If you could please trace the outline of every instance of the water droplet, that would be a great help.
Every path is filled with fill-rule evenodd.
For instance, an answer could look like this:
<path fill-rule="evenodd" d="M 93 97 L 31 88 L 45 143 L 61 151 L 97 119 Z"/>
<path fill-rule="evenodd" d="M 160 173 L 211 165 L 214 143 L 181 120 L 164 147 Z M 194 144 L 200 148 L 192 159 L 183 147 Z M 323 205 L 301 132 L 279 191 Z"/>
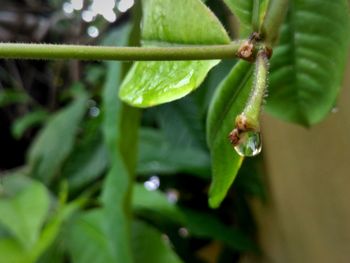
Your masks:
<path fill-rule="evenodd" d="M 262 142 L 260 132 L 250 131 L 246 131 L 248 132 L 242 132 L 239 136 L 239 140 L 238 144 L 234 147 L 236 151 L 240 156 L 249 157 L 258 155 L 261 151 L 262 147 Z"/>
<path fill-rule="evenodd" d="M 337 107 L 333 107 L 331 111 L 333 113 L 337 113 L 339 110 L 339 108 Z"/>
<path fill-rule="evenodd" d="M 178 234 L 183 238 L 187 238 L 189 235 L 189 230 L 187 228 L 183 227 L 182 227 L 178 229 Z"/>
<path fill-rule="evenodd" d="M 151 176 L 148 180 L 144 182 L 144 187 L 149 191 L 154 191 L 158 189 L 160 185 L 160 180 L 158 176 Z"/>

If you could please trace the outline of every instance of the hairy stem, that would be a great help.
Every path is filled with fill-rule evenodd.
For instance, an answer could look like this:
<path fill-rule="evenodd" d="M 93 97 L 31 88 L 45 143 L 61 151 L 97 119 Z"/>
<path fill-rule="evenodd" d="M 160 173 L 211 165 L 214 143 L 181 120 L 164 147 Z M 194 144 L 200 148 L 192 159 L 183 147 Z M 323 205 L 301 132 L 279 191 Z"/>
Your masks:
<path fill-rule="evenodd" d="M 197 60 L 224 59 L 235 58 L 242 41 L 238 40 L 226 45 L 209 45 L 187 46 L 157 47 L 121 47 L 99 46 L 73 45 L 40 44 L 12 43 L 0 43 L 0 58 L 23 59 L 69 59 L 92 60 L 109 60 L 132 61 L 151 61 L 174 60 Z"/>

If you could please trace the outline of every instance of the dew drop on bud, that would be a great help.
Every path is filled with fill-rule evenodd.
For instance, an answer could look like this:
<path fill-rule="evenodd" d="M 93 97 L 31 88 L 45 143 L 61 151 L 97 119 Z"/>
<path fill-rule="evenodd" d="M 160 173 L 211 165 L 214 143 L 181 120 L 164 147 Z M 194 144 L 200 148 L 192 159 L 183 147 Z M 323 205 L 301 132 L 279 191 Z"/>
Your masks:
<path fill-rule="evenodd" d="M 250 157 L 258 155 L 261 151 L 262 147 L 262 142 L 260 132 L 250 131 L 245 131 L 247 132 L 242 132 L 239 137 L 239 141 L 237 145 L 233 147 L 239 155 L 245 157 Z"/>

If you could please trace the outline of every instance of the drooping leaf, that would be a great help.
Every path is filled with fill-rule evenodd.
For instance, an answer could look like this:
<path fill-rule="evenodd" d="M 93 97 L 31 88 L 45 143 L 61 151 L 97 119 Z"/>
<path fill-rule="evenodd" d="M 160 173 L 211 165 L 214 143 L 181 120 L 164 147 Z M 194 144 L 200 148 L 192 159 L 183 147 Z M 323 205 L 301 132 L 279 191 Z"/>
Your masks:
<path fill-rule="evenodd" d="M 158 46 L 216 44 L 228 44 L 230 40 L 224 29 L 218 20 L 206 6 L 199 0 L 181 0 L 177 1 L 167 0 L 143 0 L 143 9 L 142 37 L 144 46 Z M 219 62 L 218 60 L 210 60 L 208 61 L 190 61 L 136 62 L 133 66 L 124 80 L 119 93 L 122 100 L 134 106 L 141 107 L 147 107 L 171 101 L 183 97 L 199 86 L 204 79 L 209 70 Z M 192 21 L 200 21 L 200 23 L 195 23 Z"/>
<path fill-rule="evenodd" d="M 149 262 L 156 263 L 165 263 L 163 262 L 172 263 L 181 263 L 182 261 L 172 250 L 170 246 L 162 239 L 162 235 L 159 231 L 152 227 L 141 221 L 134 221 L 133 226 L 133 233 L 132 237 L 133 241 L 132 243 L 134 254 L 134 262 L 137 263 Z"/>
<path fill-rule="evenodd" d="M 43 129 L 39 133 L 32 144 L 28 156 L 28 160 L 29 164 L 32 169 L 31 175 L 47 183 L 51 181 L 53 177 L 57 172 L 65 159 L 69 154 L 72 149 L 78 128 L 86 110 L 87 95 L 85 93 L 81 93 L 79 97 L 68 106 L 62 110 L 58 112 L 51 118 Z"/>
<path fill-rule="evenodd" d="M 32 181 L 29 186 L 24 189 L 13 196 L 8 198 L 4 197 L 0 199 L 0 224 L 6 227 L 21 244 L 23 248 L 28 249 L 32 248 L 39 238 L 41 228 L 47 215 L 49 207 L 49 196 L 45 187 L 39 182 Z"/>
<path fill-rule="evenodd" d="M 178 144 L 179 145 L 172 144 L 167 140 L 161 132 L 154 129 L 142 129 L 140 133 L 139 155 L 138 166 L 137 168 L 138 174 L 147 175 L 156 173 L 157 174 L 174 174 L 178 172 L 184 172 L 206 177 L 210 172 L 210 159 L 206 151 L 204 150 L 186 145 Z"/>
<path fill-rule="evenodd" d="M 334 105 L 340 88 L 349 45 L 349 12 L 347 0 L 332 1 L 302 0 L 290 1 L 290 9 L 286 21 L 282 27 L 279 45 L 275 48 L 271 63 L 271 71 L 269 93 L 266 108 L 268 112 L 282 119 L 308 126 L 321 121 L 330 111 Z"/>
<path fill-rule="evenodd" d="M 243 233 L 237 229 L 232 227 L 229 227 L 221 222 L 216 217 L 200 212 L 180 207 L 175 204 L 168 201 L 165 195 L 158 191 L 149 191 L 140 185 L 134 185 L 133 202 L 133 207 L 136 213 L 148 218 L 152 219 L 152 213 L 162 216 L 167 222 L 171 222 L 179 225 L 179 227 L 184 227 L 188 229 L 190 235 L 201 238 L 215 239 L 223 242 L 235 250 L 250 250 L 255 248 L 251 240 Z"/>
<path fill-rule="evenodd" d="M 251 86 L 252 65 L 246 62 L 240 60 L 234 67 L 227 77 L 222 82 L 217 89 L 212 100 L 209 110 L 207 120 L 207 141 L 211 152 L 212 164 L 212 181 L 209 196 L 209 205 L 214 208 L 219 206 L 236 176 L 243 159 L 235 152 L 228 139 L 228 135 L 233 128 L 236 116 L 241 113 L 248 98 Z"/>
<path fill-rule="evenodd" d="M 235 14 L 239 21 L 240 25 L 240 30 L 239 34 L 241 38 L 243 38 L 249 36 L 253 31 L 252 23 L 253 17 L 253 11 L 254 1 L 256 0 L 224 0 L 224 1 L 233 13 Z M 259 11 L 260 22 L 263 17 L 263 15 L 266 10 L 267 4 L 268 4 L 268 0 L 259 0 L 257 1 L 260 2 Z"/>

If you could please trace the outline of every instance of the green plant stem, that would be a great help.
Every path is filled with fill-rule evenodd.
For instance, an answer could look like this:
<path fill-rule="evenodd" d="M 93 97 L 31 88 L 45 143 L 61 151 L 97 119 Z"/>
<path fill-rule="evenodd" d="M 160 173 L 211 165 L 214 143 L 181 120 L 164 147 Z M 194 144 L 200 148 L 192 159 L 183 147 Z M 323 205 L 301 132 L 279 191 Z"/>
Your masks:
<path fill-rule="evenodd" d="M 249 126 L 259 127 L 259 117 L 263 100 L 267 85 L 267 79 L 269 64 L 267 56 L 264 50 L 258 52 L 256 59 L 254 78 L 254 82 L 253 87 L 251 93 L 244 110 L 243 115 L 247 117 L 249 121 Z"/>
<path fill-rule="evenodd" d="M 260 26 L 259 22 L 260 8 L 260 0 L 254 0 L 253 3 L 253 7 L 252 20 L 253 32 L 259 32 L 259 28 Z"/>
<path fill-rule="evenodd" d="M 276 43 L 278 37 L 279 31 L 285 17 L 288 7 L 289 1 L 287 0 L 270 0 L 269 3 L 268 7 L 264 20 L 262 24 L 262 29 L 261 29 L 264 39 L 265 44 L 271 47 L 272 46 Z"/>
<path fill-rule="evenodd" d="M 243 41 L 238 40 L 226 45 L 213 45 L 183 46 L 161 47 L 121 47 L 99 46 L 75 45 L 36 44 L 18 43 L 0 43 L 0 58 L 15 59 L 68 59 L 91 60 L 109 60 L 132 61 L 150 61 L 173 60 L 198 60 L 221 59 L 227 59 L 236 57 L 236 53 Z"/>

